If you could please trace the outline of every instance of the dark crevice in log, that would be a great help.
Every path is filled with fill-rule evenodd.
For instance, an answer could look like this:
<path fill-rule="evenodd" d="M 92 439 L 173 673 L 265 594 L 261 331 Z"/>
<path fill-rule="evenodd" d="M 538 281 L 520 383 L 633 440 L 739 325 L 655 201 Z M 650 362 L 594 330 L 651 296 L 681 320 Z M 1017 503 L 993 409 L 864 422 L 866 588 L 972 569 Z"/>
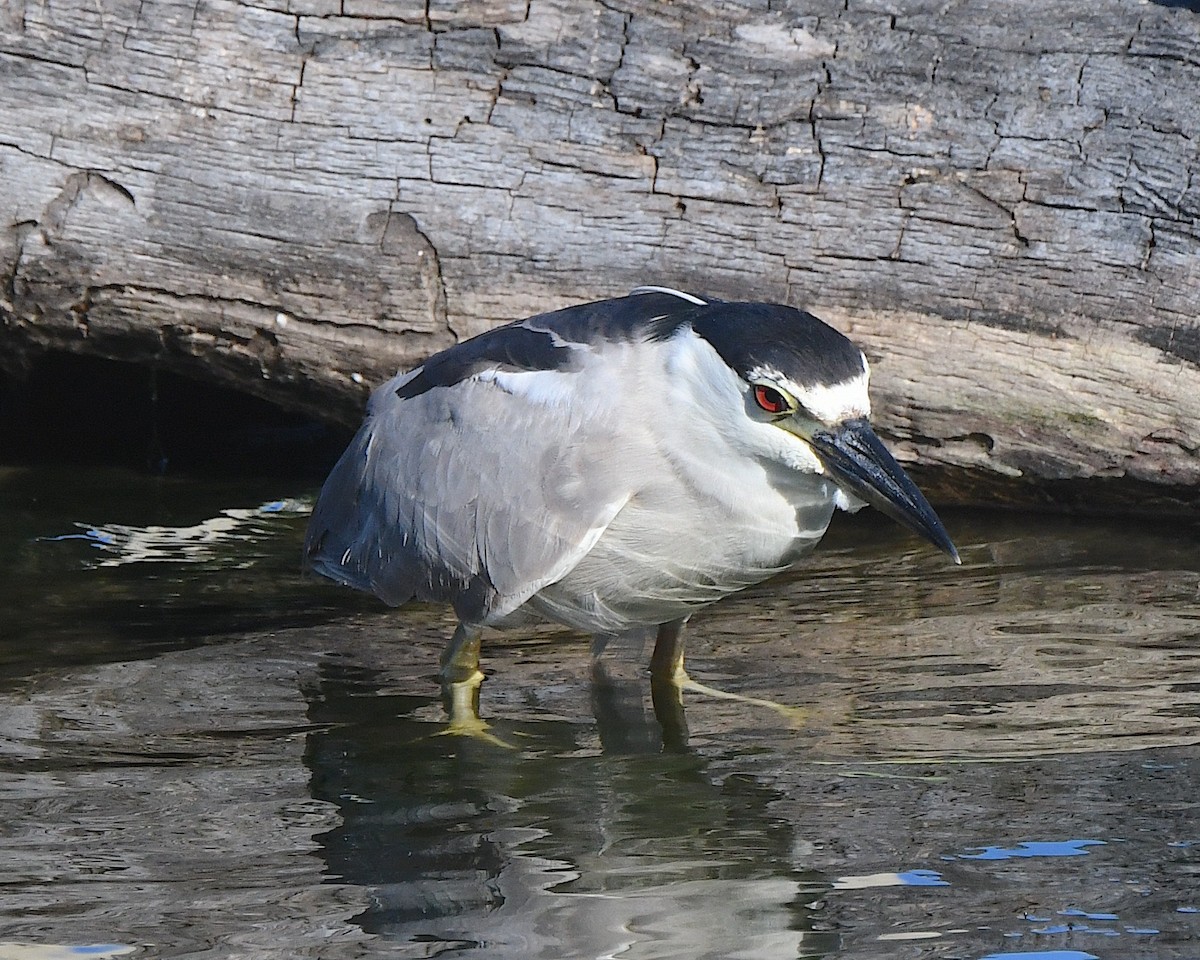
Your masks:
<path fill-rule="evenodd" d="M 348 432 L 219 384 L 188 378 L 167 370 L 89 356 L 51 352 L 34 359 L 24 371 L 0 377 L 0 455 L 6 463 L 66 463 L 119 465 L 153 473 L 222 476 L 321 478 L 348 441 Z"/>

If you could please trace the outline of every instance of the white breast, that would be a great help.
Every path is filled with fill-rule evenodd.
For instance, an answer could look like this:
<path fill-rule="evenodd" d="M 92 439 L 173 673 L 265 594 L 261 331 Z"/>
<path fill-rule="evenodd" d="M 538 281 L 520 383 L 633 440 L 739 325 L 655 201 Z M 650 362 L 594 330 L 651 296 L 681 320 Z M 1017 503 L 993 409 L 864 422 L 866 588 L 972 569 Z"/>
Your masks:
<path fill-rule="evenodd" d="M 636 626 L 671 621 L 786 569 L 816 545 L 831 520 L 836 487 L 822 475 L 784 466 L 775 445 L 783 431 L 765 424 L 761 435 L 748 436 L 740 380 L 702 340 L 682 336 L 664 344 L 639 344 L 634 352 L 614 352 L 611 362 L 644 365 L 633 378 L 625 367 L 619 382 L 639 384 L 636 394 L 619 397 L 618 422 L 641 425 L 615 453 L 636 480 L 628 502 L 580 562 L 560 580 L 536 593 L 529 604 L 543 615 L 588 632 L 617 632 Z"/>

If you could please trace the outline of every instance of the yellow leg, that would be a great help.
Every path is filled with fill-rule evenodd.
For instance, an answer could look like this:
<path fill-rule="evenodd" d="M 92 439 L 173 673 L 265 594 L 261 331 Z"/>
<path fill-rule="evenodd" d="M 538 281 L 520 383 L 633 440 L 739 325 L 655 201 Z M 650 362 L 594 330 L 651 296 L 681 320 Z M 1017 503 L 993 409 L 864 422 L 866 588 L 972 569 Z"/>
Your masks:
<path fill-rule="evenodd" d="M 686 753 L 689 734 L 683 702 L 681 684 L 672 678 L 664 678 L 651 675 L 651 696 L 654 714 L 661 729 L 663 751 L 670 753 Z"/>
<path fill-rule="evenodd" d="M 440 661 L 440 678 L 444 684 L 466 683 L 477 677 L 479 682 L 484 678 L 479 667 L 482 629 L 477 626 L 470 626 L 460 623 L 442 654 Z"/>
<path fill-rule="evenodd" d="M 448 719 L 447 726 L 436 735 L 442 736 L 466 736 L 509 749 L 516 748 L 491 732 L 489 724 L 479 716 L 479 690 L 484 677 L 478 670 L 475 675 L 465 681 L 451 682 L 447 681 L 442 684 L 442 700 Z"/>
<path fill-rule="evenodd" d="M 442 654 L 440 671 L 442 700 L 448 719 L 447 727 L 438 735 L 468 736 L 510 749 L 514 747 L 488 731 L 490 726 L 479 716 L 479 690 L 485 677 L 479 667 L 482 630 L 478 627 L 460 624 Z"/>
<path fill-rule="evenodd" d="M 681 686 L 688 679 L 684 667 L 684 634 L 687 617 L 662 624 L 658 629 L 656 641 L 650 664 L 651 677 L 658 681 L 674 683 Z"/>
<path fill-rule="evenodd" d="M 684 635 L 687 618 L 660 625 L 650 663 L 652 705 L 663 734 L 663 747 L 669 752 L 682 752 L 687 748 L 688 732 L 681 690 L 689 680 L 684 668 Z"/>
<path fill-rule="evenodd" d="M 806 710 L 762 698 L 750 697 L 720 690 L 692 680 L 684 668 L 684 630 L 687 620 L 685 618 L 660 625 L 651 662 L 652 691 L 656 713 L 666 729 L 668 721 L 673 727 L 686 729 L 683 719 L 682 692 L 686 690 L 710 696 L 767 708 L 783 716 L 794 729 L 803 726 L 807 715 Z"/>

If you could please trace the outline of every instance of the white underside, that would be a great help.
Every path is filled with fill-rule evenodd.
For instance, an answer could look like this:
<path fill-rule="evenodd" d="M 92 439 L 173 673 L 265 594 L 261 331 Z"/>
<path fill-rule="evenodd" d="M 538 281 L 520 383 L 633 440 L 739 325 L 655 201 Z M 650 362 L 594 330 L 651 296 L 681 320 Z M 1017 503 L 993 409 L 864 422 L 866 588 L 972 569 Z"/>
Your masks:
<path fill-rule="evenodd" d="M 543 616 L 591 633 L 618 633 L 639 625 L 657 624 L 685 617 L 697 609 L 786 570 L 814 548 L 827 527 L 835 505 L 818 480 L 807 505 L 792 504 L 763 488 L 737 506 L 716 501 L 695 501 L 677 506 L 673 513 L 678 522 L 669 527 L 661 523 L 663 512 L 655 507 L 656 494 L 644 495 L 623 510 L 590 550 L 566 576 L 536 593 L 527 604 Z"/>
<path fill-rule="evenodd" d="M 493 375 L 492 382 L 537 403 L 552 404 L 569 395 L 573 406 L 589 404 L 594 416 L 603 418 L 605 407 L 615 424 L 642 424 L 642 431 L 623 430 L 620 444 L 591 468 L 602 473 L 621 469 L 631 481 L 614 514 L 553 582 L 542 585 L 520 606 L 498 604 L 492 624 L 516 613 L 535 613 L 584 631 L 607 634 L 674 620 L 789 568 L 814 548 L 827 527 L 842 492 L 822 472 L 809 447 L 773 423 L 747 424 L 739 380 L 707 345 L 693 337 L 662 344 L 640 344 L 628 351 L 609 350 L 601 363 L 612 364 L 613 383 L 641 385 L 634 395 L 605 388 L 606 377 L 596 368 L 588 371 L 589 396 L 579 396 L 580 381 L 569 374 L 546 372 Z M 555 380 L 573 379 L 574 391 L 555 390 Z M 577 458 L 586 471 L 589 458 Z"/>

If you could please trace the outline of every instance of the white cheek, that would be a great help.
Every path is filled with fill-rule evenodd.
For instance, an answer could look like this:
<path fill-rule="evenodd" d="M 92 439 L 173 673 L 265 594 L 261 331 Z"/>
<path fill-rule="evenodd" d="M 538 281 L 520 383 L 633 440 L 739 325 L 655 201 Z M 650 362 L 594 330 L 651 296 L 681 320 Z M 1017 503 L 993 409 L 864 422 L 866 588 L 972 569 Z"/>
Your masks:
<path fill-rule="evenodd" d="M 834 505 L 840 510 L 853 513 L 858 511 L 867 506 L 865 502 L 850 494 L 840 487 L 835 490 L 834 499 Z"/>
<path fill-rule="evenodd" d="M 789 468 L 798 472 L 812 474 L 825 474 L 825 468 L 810 446 L 795 436 L 777 427 L 771 427 L 779 433 L 777 450 L 779 461 Z"/>

